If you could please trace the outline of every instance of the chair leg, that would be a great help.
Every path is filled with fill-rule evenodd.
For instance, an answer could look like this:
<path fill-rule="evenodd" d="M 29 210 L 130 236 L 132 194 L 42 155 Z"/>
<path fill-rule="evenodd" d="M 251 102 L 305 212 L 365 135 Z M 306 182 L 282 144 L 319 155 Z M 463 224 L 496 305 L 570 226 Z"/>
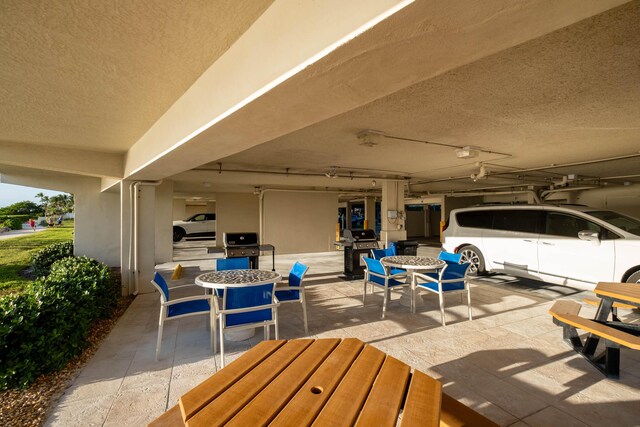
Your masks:
<path fill-rule="evenodd" d="M 278 340 L 279 340 L 279 333 L 278 318 L 278 314 L 277 309 L 278 308 L 274 309 L 274 315 L 273 313 L 275 332 L 275 339 Z"/>
<path fill-rule="evenodd" d="M 473 320 L 472 316 L 471 297 L 470 293 L 470 289 L 467 285 L 467 296 L 468 310 L 469 320 Z"/>
<path fill-rule="evenodd" d="M 384 292 L 383 305 L 382 313 L 382 317 L 384 320 L 386 313 L 387 304 L 389 297 L 389 289 L 385 287 L 383 291 Z"/>
<path fill-rule="evenodd" d="M 442 293 L 438 293 L 439 299 L 440 310 L 441 312 L 442 326 L 446 326 L 445 316 L 444 305 L 444 298 Z"/>
<path fill-rule="evenodd" d="M 166 315 L 166 308 L 165 306 L 161 306 L 159 317 L 158 328 L 158 333 L 156 349 L 156 353 L 155 358 L 157 362 L 159 360 L 159 356 L 162 340 L 164 319 Z"/>
<path fill-rule="evenodd" d="M 268 325 L 263 327 L 263 340 L 269 340 L 270 336 L 269 326 Z"/>
<path fill-rule="evenodd" d="M 217 350 L 216 339 L 216 321 L 215 323 L 216 318 L 215 315 L 212 310 L 210 314 L 210 330 L 211 346 L 213 353 L 214 354 L 215 354 Z"/>
<path fill-rule="evenodd" d="M 220 344 L 221 364 L 221 368 L 225 368 L 224 349 L 224 336 L 223 323 L 223 319 L 224 315 L 220 315 L 219 320 L 219 330 Z"/>
<path fill-rule="evenodd" d="M 367 281 L 365 276 L 363 291 L 363 305 L 364 307 L 366 302 L 367 286 Z"/>
<path fill-rule="evenodd" d="M 307 315 L 306 302 L 304 296 L 303 297 L 301 302 L 302 306 L 303 312 L 304 325 L 305 335 L 308 335 L 308 322 Z"/>

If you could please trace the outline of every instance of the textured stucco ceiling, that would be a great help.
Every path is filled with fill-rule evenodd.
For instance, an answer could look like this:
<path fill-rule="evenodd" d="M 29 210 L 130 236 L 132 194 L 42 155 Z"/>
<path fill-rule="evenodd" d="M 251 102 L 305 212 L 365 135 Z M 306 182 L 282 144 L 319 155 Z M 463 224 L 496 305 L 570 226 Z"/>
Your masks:
<path fill-rule="evenodd" d="M 149 0 L 122 1 L 110 0 L 51 0 L 43 1 L 3 0 L 0 4 L 0 128 L 0 140 L 125 153 L 198 77 L 245 32 L 274 0 L 195 0 L 191 1 Z"/>
<path fill-rule="evenodd" d="M 640 2 L 636 1 L 419 83 L 359 108 L 221 160 L 226 169 L 244 169 L 269 168 L 273 171 L 291 170 L 321 172 L 335 166 L 346 177 L 350 172 L 409 177 L 414 181 L 428 183 L 419 187 L 425 190 L 445 190 L 454 188 L 487 186 L 487 180 L 474 183 L 469 179 L 448 181 L 448 177 L 467 176 L 478 171 L 477 161 L 487 162 L 496 174 L 491 184 L 504 185 L 520 182 L 549 183 L 562 173 L 573 173 L 599 177 L 639 174 L 640 157 L 623 160 L 525 173 L 498 176 L 497 172 L 587 161 L 640 152 Z M 451 147 L 385 138 L 372 148 L 362 145 L 356 134 L 365 129 L 380 130 L 389 135 L 456 146 L 474 146 L 508 155 L 485 153 L 474 159 L 458 159 Z M 335 180 L 326 179 L 323 185 L 338 185 Z"/>

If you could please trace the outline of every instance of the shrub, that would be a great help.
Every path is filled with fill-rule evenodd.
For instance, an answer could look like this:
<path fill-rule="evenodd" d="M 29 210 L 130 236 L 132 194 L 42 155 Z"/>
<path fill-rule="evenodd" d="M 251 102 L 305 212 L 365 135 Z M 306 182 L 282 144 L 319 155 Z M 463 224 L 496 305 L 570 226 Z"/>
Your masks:
<path fill-rule="evenodd" d="M 28 221 L 29 217 L 22 215 L 0 215 L 0 226 L 9 228 L 13 230 L 18 230 L 22 229 L 22 224 Z"/>
<path fill-rule="evenodd" d="M 31 265 L 35 276 L 47 276 L 53 263 L 61 259 L 73 256 L 73 242 L 71 241 L 66 242 L 56 243 L 45 247 L 39 251 L 33 256 Z"/>
<path fill-rule="evenodd" d="M 117 303 L 119 292 L 106 266 L 97 261 L 84 257 L 71 257 L 56 261 L 51 267 L 51 271 L 48 277 L 39 279 L 22 294 L 10 295 L 0 298 L 0 390 L 12 387 L 26 387 L 41 374 L 59 369 L 65 365 L 70 359 L 79 354 L 86 345 L 86 339 L 92 323 L 100 317 L 108 317 Z"/>

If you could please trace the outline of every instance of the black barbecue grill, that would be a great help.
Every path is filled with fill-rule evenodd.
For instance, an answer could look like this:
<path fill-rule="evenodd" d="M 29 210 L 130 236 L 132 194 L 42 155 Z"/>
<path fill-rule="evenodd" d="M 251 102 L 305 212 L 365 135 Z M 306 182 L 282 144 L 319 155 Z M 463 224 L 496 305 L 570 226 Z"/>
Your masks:
<path fill-rule="evenodd" d="M 258 233 L 252 232 L 238 232 L 228 233 L 223 233 L 223 238 L 225 258 L 231 258 L 248 257 L 251 269 L 259 269 L 259 257 L 261 251 L 268 251 L 272 252 L 272 270 L 275 271 L 274 266 L 275 246 L 268 244 L 260 245 L 259 240 Z"/>
<path fill-rule="evenodd" d="M 375 231 L 371 229 L 365 229 L 353 230 L 345 229 L 343 233 L 343 239 L 341 243 L 344 247 L 344 273 L 348 278 L 353 279 L 362 278 L 364 275 L 364 262 L 361 258 L 364 256 L 370 256 L 371 249 L 379 249 L 377 238 Z"/>

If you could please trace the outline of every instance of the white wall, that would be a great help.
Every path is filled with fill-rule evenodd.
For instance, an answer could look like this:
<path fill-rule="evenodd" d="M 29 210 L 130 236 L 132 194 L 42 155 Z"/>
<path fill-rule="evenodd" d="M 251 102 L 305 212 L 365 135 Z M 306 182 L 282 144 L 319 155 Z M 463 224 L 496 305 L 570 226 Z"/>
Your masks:
<path fill-rule="evenodd" d="M 185 199 L 173 199 L 172 216 L 172 220 L 182 220 L 186 218 L 187 218 L 186 209 L 186 203 Z"/>
<path fill-rule="evenodd" d="M 634 185 L 596 189 L 577 193 L 575 198 L 576 203 L 583 204 L 594 207 L 600 207 L 612 210 L 638 218 L 640 218 L 640 185 Z"/>
<path fill-rule="evenodd" d="M 156 188 L 155 201 L 155 263 L 162 263 L 172 261 L 173 257 L 172 225 L 173 211 L 173 181 L 166 180 Z"/>
<path fill-rule="evenodd" d="M 261 239 L 263 243 L 274 244 L 277 254 L 321 252 L 336 250 L 334 246 L 338 207 L 338 195 L 334 193 L 304 192 L 273 192 L 265 191 L 263 202 L 263 235 Z M 220 208 L 222 203 L 218 200 Z"/>

